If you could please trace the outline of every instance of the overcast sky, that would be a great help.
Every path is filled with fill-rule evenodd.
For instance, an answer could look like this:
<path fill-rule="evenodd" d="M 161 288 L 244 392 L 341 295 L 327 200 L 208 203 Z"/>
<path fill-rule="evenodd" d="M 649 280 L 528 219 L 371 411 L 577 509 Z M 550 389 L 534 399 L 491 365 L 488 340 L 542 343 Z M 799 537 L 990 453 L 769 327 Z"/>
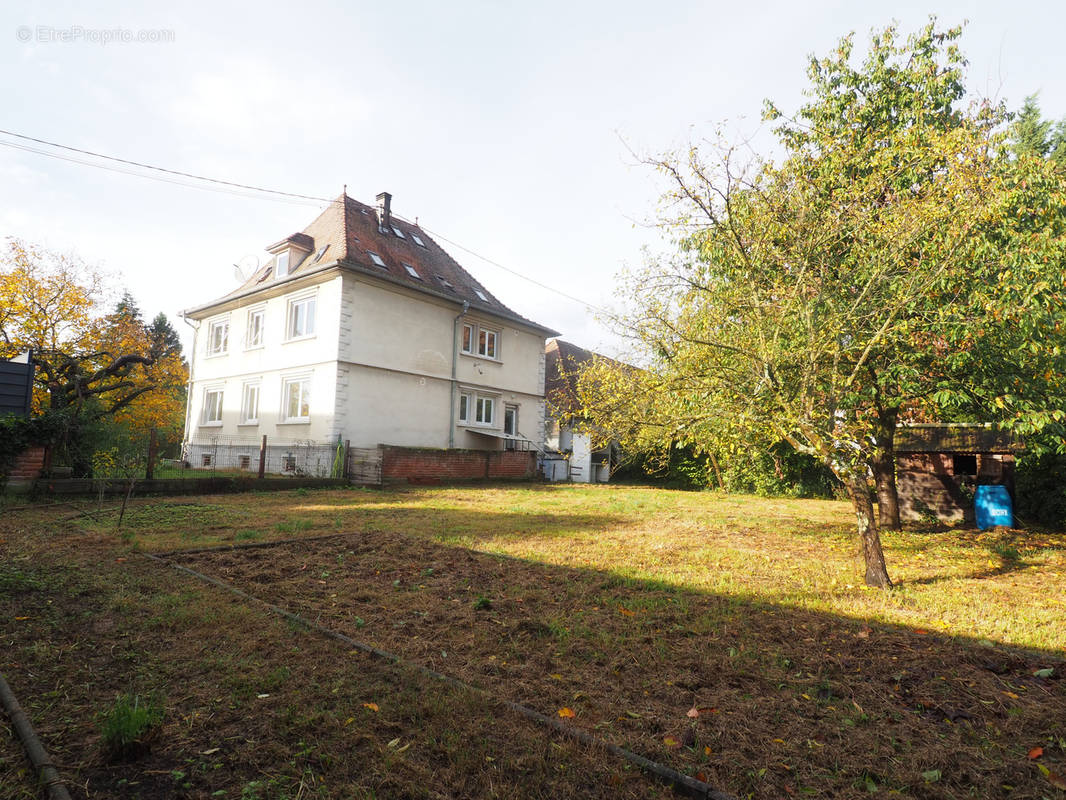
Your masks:
<path fill-rule="evenodd" d="M 384 2 L 220 3 L 41 3 L 7 0 L 0 9 L 0 128 L 105 154 L 231 181 L 315 196 L 337 197 L 346 183 L 349 195 L 371 204 L 379 191 L 392 192 L 394 211 L 500 264 L 593 304 L 610 305 L 617 273 L 660 239 L 651 226 L 661 184 L 630 152 L 657 154 L 695 141 L 723 120 L 737 136 L 758 132 L 762 100 L 770 97 L 785 111 L 799 106 L 808 54 L 825 54 L 850 30 L 863 42 L 869 30 L 895 20 L 909 33 L 935 12 L 945 25 L 970 19 L 963 40 L 972 92 L 1005 99 L 1013 109 L 1037 90 L 1046 116 L 1066 116 L 1066 49 L 1062 42 L 1065 6 L 1046 2 L 874 3 L 566 2 Z M 0 146 L 0 233 L 70 252 L 117 275 L 149 318 L 162 309 L 185 334 L 177 314 L 234 289 L 234 263 L 266 258 L 262 248 L 310 223 L 320 207 L 207 191 L 99 169 Z M 515 311 L 562 332 L 567 340 L 611 354 L 617 343 L 584 306 L 531 285 L 443 241 L 453 256 Z M 115 31 L 139 41 L 103 41 Z"/>

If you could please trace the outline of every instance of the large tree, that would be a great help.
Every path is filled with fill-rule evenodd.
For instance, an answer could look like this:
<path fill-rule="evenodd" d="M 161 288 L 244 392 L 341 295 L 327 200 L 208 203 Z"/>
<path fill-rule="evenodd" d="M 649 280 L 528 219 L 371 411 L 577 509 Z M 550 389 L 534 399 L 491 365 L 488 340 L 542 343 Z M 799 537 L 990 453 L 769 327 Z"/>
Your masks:
<path fill-rule="evenodd" d="M 757 444 L 781 440 L 824 461 L 844 484 L 853 504 L 869 586 L 891 586 L 867 483 L 872 473 L 888 498 L 893 434 L 901 414 L 963 407 L 984 410 L 1002 423 L 1028 429 L 1054 422 L 1064 362 L 1059 331 L 1066 324 L 1062 275 L 1063 237 L 1057 233 L 1066 205 L 1059 174 L 1031 158 L 1020 167 L 1005 155 L 1003 111 L 986 104 L 962 105 L 964 60 L 956 45 L 959 29 L 940 31 L 933 21 L 903 42 L 892 27 L 872 35 L 864 61 L 855 67 L 850 35 L 828 58 L 810 60 L 808 101 L 791 120 L 768 103 L 782 157 L 738 164 L 738 148 L 703 146 L 653 162 L 671 181 L 663 224 L 675 236 L 677 254 L 636 274 L 626 286 L 633 312 L 619 321 L 644 352 L 647 368 L 640 376 L 614 376 L 606 363 L 589 370 L 587 401 L 602 413 L 602 426 L 711 448 L 724 439 Z"/>
<path fill-rule="evenodd" d="M 133 298 L 126 292 L 108 314 L 105 309 L 111 293 L 103 275 L 76 258 L 43 250 L 12 238 L 0 259 L 0 358 L 32 349 L 36 366 L 35 407 L 67 414 L 76 430 L 105 418 L 136 427 L 180 427 L 187 371 L 173 330 L 158 319 L 146 327 Z"/>

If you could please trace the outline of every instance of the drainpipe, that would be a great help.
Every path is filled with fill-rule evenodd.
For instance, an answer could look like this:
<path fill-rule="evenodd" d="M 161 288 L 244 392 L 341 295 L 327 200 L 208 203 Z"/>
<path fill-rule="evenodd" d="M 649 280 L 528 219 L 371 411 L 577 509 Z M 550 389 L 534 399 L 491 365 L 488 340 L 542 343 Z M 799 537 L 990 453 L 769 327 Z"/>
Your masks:
<path fill-rule="evenodd" d="M 448 449 L 453 449 L 455 445 L 455 424 L 457 385 L 458 330 L 459 321 L 468 313 L 470 305 L 468 301 L 463 301 L 462 310 L 455 318 L 453 322 L 453 340 L 451 374 L 451 387 L 449 420 L 448 424 L 449 436 Z"/>
<path fill-rule="evenodd" d="M 193 329 L 193 337 L 192 346 L 189 359 L 189 376 L 188 380 L 184 438 L 187 443 L 190 436 L 190 418 L 191 406 L 193 398 L 192 394 L 193 388 L 193 371 L 195 362 L 199 322 L 195 325 L 190 322 L 183 311 L 180 315 L 183 321 Z M 185 457 L 184 451 L 181 458 Z"/>

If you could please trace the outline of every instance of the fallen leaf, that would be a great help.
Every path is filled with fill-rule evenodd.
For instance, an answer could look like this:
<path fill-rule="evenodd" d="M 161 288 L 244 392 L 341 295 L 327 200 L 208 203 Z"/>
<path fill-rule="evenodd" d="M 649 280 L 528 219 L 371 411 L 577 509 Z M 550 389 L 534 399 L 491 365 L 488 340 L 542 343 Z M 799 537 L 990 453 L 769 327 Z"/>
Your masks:
<path fill-rule="evenodd" d="M 389 742 L 387 746 L 390 748 L 396 748 L 399 744 L 401 740 L 400 738 L 395 738 Z"/>
<path fill-rule="evenodd" d="M 1047 679 L 1052 677 L 1054 673 L 1054 668 L 1046 668 L 1037 670 L 1033 674 L 1035 677 Z"/>
<path fill-rule="evenodd" d="M 1028 757 L 1031 761 L 1039 758 L 1043 755 L 1044 751 L 1042 747 L 1034 747 L 1028 751 Z"/>
<path fill-rule="evenodd" d="M 709 746 L 705 746 L 704 749 L 704 753 L 707 757 L 708 756 L 712 755 L 712 750 Z"/>
<path fill-rule="evenodd" d="M 928 630 L 917 628 L 919 629 L 914 629 L 914 633 L 921 635 L 924 635 L 928 634 Z"/>
<path fill-rule="evenodd" d="M 573 718 L 577 715 L 571 708 L 567 707 L 563 707 L 558 710 L 558 716 L 562 718 Z"/>
<path fill-rule="evenodd" d="M 707 781 L 707 774 L 701 771 L 697 772 L 695 776 L 696 780 L 706 783 Z"/>
<path fill-rule="evenodd" d="M 700 713 L 698 708 L 694 707 L 686 711 L 686 716 L 690 718 L 697 718 Z"/>
<path fill-rule="evenodd" d="M 1066 777 L 1049 771 L 1045 777 L 1052 785 L 1062 790 L 1066 790 Z"/>
<path fill-rule="evenodd" d="M 666 736 L 663 741 L 669 747 L 674 748 L 678 748 L 681 746 L 681 742 L 670 736 Z"/>
<path fill-rule="evenodd" d="M 215 754 L 213 753 L 219 752 L 220 748 L 216 747 L 201 752 L 201 755 L 206 755 L 204 756 Z"/>
<path fill-rule="evenodd" d="M 378 704 L 371 702 L 367 703 L 363 703 L 363 707 L 369 709 L 370 711 L 377 712 L 380 710 Z"/>
<path fill-rule="evenodd" d="M 701 714 L 708 713 L 718 713 L 719 711 L 718 707 L 700 707 L 696 710 Z"/>
<path fill-rule="evenodd" d="M 635 719 L 641 719 L 642 717 L 640 714 L 629 710 L 626 711 L 627 716 L 628 716 Z"/>
<path fill-rule="evenodd" d="M 941 770 L 929 770 L 931 771 L 922 772 L 921 776 L 927 783 L 934 783 L 939 781 L 942 775 Z"/>
<path fill-rule="evenodd" d="M 265 699 L 270 697 L 271 696 L 267 693 L 259 693 L 261 694 L 257 694 L 257 698 L 260 699 Z"/>
<path fill-rule="evenodd" d="M 13 618 L 16 621 L 25 621 L 30 619 L 32 617 L 26 616 L 17 616 Z"/>
<path fill-rule="evenodd" d="M 563 676 L 564 675 L 555 673 L 556 674 L 550 674 L 549 677 L 554 680 L 563 680 Z"/>
<path fill-rule="evenodd" d="M 780 738 L 776 738 L 772 740 L 772 741 L 776 743 L 785 744 L 784 740 Z"/>
<path fill-rule="evenodd" d="M 630 617 L 635 616 L 635 612 L 631 610 L 627 609 L 623 607 L 619 607 L 619 611 L 622 615 Z"/>
<path fill-rule="evenodd" d="M 1019 699 L 1019 696 L 1015 693 L 1010 691 L 1004 690 L 1003 689 L 1003 694 L 1007 696 L 1012 699 Z"/>

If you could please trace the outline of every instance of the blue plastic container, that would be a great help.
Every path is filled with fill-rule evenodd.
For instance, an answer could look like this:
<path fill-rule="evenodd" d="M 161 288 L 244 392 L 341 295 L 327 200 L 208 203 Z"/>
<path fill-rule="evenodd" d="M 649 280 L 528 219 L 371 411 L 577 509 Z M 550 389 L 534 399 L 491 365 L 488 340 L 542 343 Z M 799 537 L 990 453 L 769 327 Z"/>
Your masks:
<path fill-rule="evenodd" d="M 974 501 L 977 527 L 982 530 L 997 526 L 1013 527 L 1013 520 L 1012 501 L 1006 487 L 998 485 L 978 485 L 976 489 Z"/>

